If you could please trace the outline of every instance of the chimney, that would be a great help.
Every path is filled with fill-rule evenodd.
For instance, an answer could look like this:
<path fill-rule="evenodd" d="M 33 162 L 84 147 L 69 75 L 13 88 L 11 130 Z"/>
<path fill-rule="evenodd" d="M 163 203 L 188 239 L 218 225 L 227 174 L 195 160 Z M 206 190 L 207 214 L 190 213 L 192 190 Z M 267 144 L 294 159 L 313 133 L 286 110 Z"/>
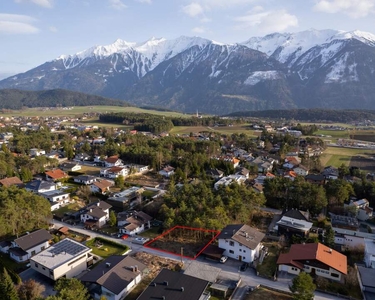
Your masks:
<path fill-rule="evenodd" d="M 329 252 L 330 253 L 332 253 L 332 249 L 330 247 Z"/>
<path fill-rule="evenodd" d="M 184 292 L 184 287 L 181 287 L 181 292 Z"/>
<path fill-rule="evenodd" d="M 168 286 L 168 281 L 164 281 L 164 283 L 163 281 L 164 285 Z"/>
<path fill-rule="evenodd" d="M 91 207 L 89 211 L 90 211 L 90 212 L 91 214 L 93 210 L 92 209 Z"/>
<path fill-rule="evenodd" d="M 138 272 L 138 266 L 136 264 L 134 267 L 134 272 Z"/>
<path fill-rule="evenodd" d="M 107 262 L 106 265 L 106 266 L 108 269 L 111 265 L 111 263 Z"/>

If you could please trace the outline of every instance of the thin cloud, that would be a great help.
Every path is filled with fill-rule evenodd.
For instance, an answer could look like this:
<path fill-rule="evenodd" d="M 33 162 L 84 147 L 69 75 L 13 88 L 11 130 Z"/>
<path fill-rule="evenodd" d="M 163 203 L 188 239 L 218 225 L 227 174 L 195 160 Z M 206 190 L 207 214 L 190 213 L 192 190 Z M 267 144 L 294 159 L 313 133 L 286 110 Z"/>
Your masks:
<path fill-rule="evenodd" d="M 261 7 L 255 7 L 257 8 L 250 11 L 245 15 L 234 18 L 234 21 L 237 23 L 234 28 L 238 30 L 255 29 L 263 34 L 275 32 L 281 32 L 291 27 L 298 27 L 298 18 L 294 15 L 290 14 L 285 10 L 264 11 Z"/>
<path fill-rule="evenodd" d="M 52 8 L 53 6 L 53 0 L 15 0 L 16 3 L 32 3 L 42 7 L 48 8 Z"/>
<path fill-rule="evenodd" d="M 141 3 L 152 4 L 152 0 L 136 0 L 136 1 Z"/>
<path fill-rule="evenodd" d="M 204 11 L 203 7 L 198 3 L 197 2 L 193 2 L 189 4 L 185 6 L 184 5 L 182 9 L 184 13 L 191 17 L 196 17 L 202 15 L 203 15 Z"/>
<path fill-rule="evenodd" d="M 313 8 L 316 11 L 333 14 L 337 13 L 341 13 L 345 14 L 354 19 L 359 18 L 365 17 L 370 14 L 375 12 L 375 4 L 374 0 L 320 0 L 316 2 Z"/>
<path fill-rule="evenodd" d="M 194 27 L 192 30 L 192 32 L 202 34 L 200 33 L 205 33 L 206 31 L 207 30 L 203 27 Z"/>
<path fill-rule="evenodd" d="M 54 33 L 58 31 L 56 27 L 54 26 L 50 26 L 49 29 L 49 31 L 54 32 Z"/>
<path fill-rule="evenodd" d="M 39 32 L 38 28 L 31 24 L 37 20 L 27 15 L 11 14 L 4 14 L 0 13 L 0 34 L 34 34 Z"/>
<path fill-rule="evenodd" d="M 116 10 L 123 10 L 127 8 L 127 6 L 120 0 L 109 0 L 110 7 Z"/>

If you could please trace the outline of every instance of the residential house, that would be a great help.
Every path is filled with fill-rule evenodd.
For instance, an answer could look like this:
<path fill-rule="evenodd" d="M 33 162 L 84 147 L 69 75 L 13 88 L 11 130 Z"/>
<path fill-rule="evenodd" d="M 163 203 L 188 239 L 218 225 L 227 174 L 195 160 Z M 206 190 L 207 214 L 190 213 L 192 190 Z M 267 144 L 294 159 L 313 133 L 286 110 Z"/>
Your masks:
<path fill-rule="evenodd" d="M 373 239 L 369 239 L 365 238 L 364 241 L 365 244 L 364 259 L 366 266 L 366 267 L 371 268 L 375 268 L 375 242 Z"/>
<path fill-rule="evenodd" d="M 209 282 L 192 276 L 187 275 L 167 269 L 162 269 L 156 277 L 148 286 L 136 300 L 151 300 L 155 299 L 176 300 L 206 300 L 210 299 L 210 293 L 206 292 Z"/>
<path fill-rule="evenodd" d="M 129 168 L 125 167 L 113 166 L 113 167 L 102 169 L 100 171 L 100 176 L 103 177 L 114 179 L 115 178 L 119 178 L 117 177 L 122 176 L 124 177 L 128 176 L 130 172 Z"/>
<path fill-rule="evenodd" d="M 357 219 L 352 217 L 346 216 L 336 215 L 332 213 L 329 213 L 331 217 L 331 221 L 332 227 L 335 227 L 344 229 L 357 231 L 359 228 L 359 223 Z"/>
<path fill-rule="evenodd" d="M 132 236 L 142 232 L 147 229 L 151 228 L 151 223 L 152 217 L 145 213 L 141 211 L 135 211 L 130 215 L 122 217 L 121 218 L 121 213 L 118 215 L 117 220 L 117 224 L 120 229 L 119 228 L 120 233 L 128 234 L 128 235 Z"/>
<path fill-rule="evenodd" d="M 223 177 L 213 185 L 216 190 L 221 186 L 227 186 L 233 183 L 242 184 L 246 181 L 246 177 L 242 175 L 228 175 L 230 176 Z"/>
<path fill-rule="evenodd" d="M 117 156 L 111 156 L 109 157 L 104 160 L 105 166 L 106 167 L 108 168 L 109 167 L 119 166 L 123 164 L 122 160 Z"/>
<path fill-rule="evenodd" d="M 25 188 L 28 192 L 29 191 L 36 193 L 40 193 L 55 190 L 57 189 L 56 184 L 56 183 L 42 180 L 38 180 L 36 179 L 26 183 Z"/>
<path fill-rule="evenodd" d="M 142 281 L 142 276 L 147 267 L 142 263 L 132 257 L 128 256 L 114 255 L 116 256 L 111 256 L 102 262 L 89 272 L 85 273 L 80 279 L 88 288 L 94 299 L 99 299 L 101 296 L 105 296 L 109 300 L 117 300 L 124 299 L 133 288 Z"/>
<path fill-rule="evenodd" d="M 144 173 L 148 171 L 149 169 L 150 168 L 146 165 L 132 164 L 127 166 L 127 167 L 130 171 L 131 169 L 134 170 L 134 173 Z"/>
<path fill-rule="evenodd" d="M 4 240 L 6 241 L 1 241 L 0 244 L 0 252 L 5 253 L 9 253 L 9 249 L 11 248 L 12 244 L 12 242 L 10 241 L 8 241 Z"/>
<path fill-rule="evenodd" d="M 371 268 L 366 268 L 362 266 L 357 266 L 357 275 L 360 287 L 362 292 L 363 298 L 364 299 L 368 300 L 373 299 L 375 299 L 375 279 L 374 281 L 375 275 L 375 269 Z"/>
<path fill-rule="evenodd" d="M 293 244 L 288 253 L 284 253 L 280 254 L 278 260 L 277 259 L 278 270 L 286 272 L 290 274 L 298 275 L 302 271 L 310 274 L 327 278 L 331 280 L 338 281 L 344 280 L 343 276 L 347 274 L 347 257 L 340 253 L 320 243 L 309 243 L 305 244 Z"/>
<path fill-rule="evenodd" d="M 247 178 L 246 179 L 250 178 L 249 177 L 249 170 L 247 168 L 241 167 L 237 169 L 235 175 L 241 175 Z"/>
<path fill-rule="evenodd" d="M 144 188 L 133 186 L 123 191 L 116 193 L 112 194 L 107 200 L 107 202 L 111 204 L 112 206 L 120 209 L 124 209 L 130 202 L 137 199 L 141 200 L 141 194 L 144 192 Z"/>
<path fill-rule="evenodd" d="M 261 242 L 265 236 L 265 234 L 247 225 L 236 224 L 226 226 L 217 237 L 218 243 L 219 248 L 224 249 L 223 255 L 233 258 L 237 260 L 246 262 L 251 263 L 259 257 L 259 253 L 262 247 Z"/>
<path fill-rule="evenodd" d="M 302 237 L 308 237 L 311 229 L 314 223 L 308 221 L 308 213 L 295 209 L 291 209 L 282 214 L 279 219 L 276 223 L 274 229 L 279 235 L 283 235 L 290 239 L 294 235 Z"/>
<path fill-rule="evenodd" d="M 301 164 L 299 164 L 297 168 L 296 166 L 293 170 L 297 175 L 304 176 L 308 175 L 309 171 L 309 169 Z"/>
<path fill-rule="evenodd" d="M 331 228 L 334 230 L 335 236 L 335 244 L 339 245 L 343 247 L 343 249 L 347 249 L 360 247 L 364 247 L 365 245 L 364 239 L 366 238 L 368 239 L 375 240 L 375 233 L 371 233 L 346 229 L 335 227 Z"/>
<path fill-rule="evenodd" d="M 9 249 L 10 258 L 18 262 L 24 262 L 30 259 L 31 257 L 49 247 L 49 241 L 52 240 L 52 237 L 48 231 L 44 229 L 40 229 L 33 232 L 27 234 L 16 239 L 12 243 L 12 245 Z"/>
<path fill-rule="evenodd" d="M 305 180 L 310 183 L 320 185 L 324 185 L 326 181 L 326 179 L 324 175 L 318 174 L 309 174 L 305 176 Z"/>
<path fill-rule="evenodd" d="M 23 182 L 17 177 L 16 176 L 12 177 L 7 177 L 0 180 L 0 186 L 2 186 L 9 187 L 14 185 L 18 187 L 22 187 L 24 186 Z"/>
<path fill-rule="evenodd" d="M 107 194 L 105 193 L 109 192 L 111 186 L 113 186 L 113 182 L 106 180 L 100 179 L 95 180 L 90 186 L 91 192 L 94 193 Z"/>
<path fill-rule="evenodd" d="M 210 169 L 205 173 L 209 176 L 215 179 L 219 179 L 223 177 L 224 173 L 224 172 L 220 170 L 215 168 L 212 168 Z"/>
<path fill-rule="evenodd" d="M 46 171 L 45 170 L 46 180 L 49 181 L 55 181 L 67 178 L 69 176 L 65 172 L 59 169 L 52 169 L 54 170 Z"/>
<path fill-rule="evenodd" d="M 30 156 L 34 157 L 44 155 L 46 154 L 45 150 L 37 149 L 39 148 L 31 148 L 29 151 Z"/>
<path fill-rule="evenodd" d="M 80 243 L 68 238 L 65 238 L 30 259 L 30 265 L 32 269 L 55 281 L 62 277 L 69 278 L 75 277 L 87 269 L 88 264 L 93 258 L 90 254 L 92 249 Z"/>
<path fill-rule="evenodd" d="M 327 179 L 331 179 L 333 180 L 338 179 L 339 173 L 338 168 L 332 166 L 328 166 L 324 168 L 324 170 L 320 173 Z"/>
<path fill-rule="evenodd" d="M 99 228 L 106 224 L 106 223 L 109 219 L 109 210 L 112 206 L 107 203 L 103 201 L 98 201 L 100 202 L 93 203 L 80 210 L 80 220 L 88 227 L 95 227 Z"/>
<path fill-rule="evenodd" d="M 171 166 L 168 166 L 164 167 L 161 171 L 160 169 L 159 174 L 163 176 L 163 177 L 167 177 L 168 178 L 172 176 L 174 174 L 175 168 Z"/>
<path fill-rule="evenodd" d="M 57 210 L 58 209 L 64 206 L 69 203 L 70 203 L 70 194 L 67 192 L 63 190 L 52 190 L 54 191 L 50 191 L 39 193 L 40 195 L 50 201 L 51 207 L 51 211 Z"/>
<path fill-rule="evenodd" d="M 74 158 L 75 161 L 85 161 L 90 159 L 92 157 L 86 153 L 78 153 L 80 154 L 76 154 Z"/>
<path fill-rule="evenodd" d="M 369 202 L 366 198 L 355 201 L 352 201 L 352 199 L 348 205 L 345 204 L 344 206 L 347 207 L 352 208 L 354 209 L 358 220 L 363 221 L 365 221 L 373 217 L 373 208 L 369 207 Z"/>
<path fill-rule="evenodd" d="M 258 157 L 251 161 L 250 162 L 251 165 L 254 165 L 258 167 L 258 171 L 259 173 L 263 173 L 267 172 L 272 171 L 273 166 L 273 162 L 268 161 L 259 156 L 260 157 Z"/>
<path fill-rule="evenodd" d="M 254 191 L 260 194 L 264 193 L 263 192 L 263 188 L 264 189 L 263 185 L 259 183 L 254 183 L 253 186 L 252 185 Z"/>
<path fill-rule="evenodd" d="M 64 162 L 64 163 L 60 165 L 60 167 L 63 171 L 68 172 L 75 172 L 81 170 L 81 165 L 75 162 Z"/>
<path fill-rule="evenodd" d="M 85 185 L 89 185 L 95 182 L 98 179 L 94 176 L 88 175 L 80 175 L 76 177 L 75 176 L 74 181 L 75 183 L 79 183 Z"/>

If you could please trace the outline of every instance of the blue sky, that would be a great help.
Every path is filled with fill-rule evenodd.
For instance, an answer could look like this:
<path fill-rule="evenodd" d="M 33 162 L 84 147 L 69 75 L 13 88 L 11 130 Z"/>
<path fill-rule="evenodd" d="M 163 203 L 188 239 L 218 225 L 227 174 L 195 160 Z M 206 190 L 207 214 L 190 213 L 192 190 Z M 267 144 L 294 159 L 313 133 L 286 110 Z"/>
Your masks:
<path fill-rule="evenodd" d="M 0 11 L 0 78 L 26 71 L 63 54 L 72 54 L 96 45 L 110 44 L 119 38 L 131 42 L 141 42 L 153 37 L 177 38 L 182 35 L 202 37 L 225 43 L 242 42 L 253 36 L 261 36 L 274 32 L 295 32 L 312 28 L 319 29 L 361 30 L 375 33 L 375 0 L 1 0 Z"/>

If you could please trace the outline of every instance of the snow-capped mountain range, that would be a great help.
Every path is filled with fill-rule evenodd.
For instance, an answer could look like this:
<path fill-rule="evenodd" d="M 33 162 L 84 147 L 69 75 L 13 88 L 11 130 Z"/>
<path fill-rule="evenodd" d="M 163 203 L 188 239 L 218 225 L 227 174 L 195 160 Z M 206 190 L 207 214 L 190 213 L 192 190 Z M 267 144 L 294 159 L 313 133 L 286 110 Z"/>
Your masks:
<path fill-rule="evenodd" d="M 107 46 L 96 46 L 72 55 L 63 55 L 25 73 L 19 74 L 0 81 L 0 88 L 12 88 L 32 90 L 62 88 L 126 100 L 137 105 L 161 106 L 191 112 L 197 110 L 212 113 L 219 113 L 243 110 L 307 107 L 350 108 L 375 109 L 375 88 L 373 83 L 375 78 L 375 35 L 362 31 L 312 30 L 294 33 L 276 33 L 261 37 L 254 37 L 244 42 L 233 44 L 225 44 L 198 37 L 181 37 L 171 40 L 156 37 L 141 43 L 128 42 L 119 39 Z"/>

